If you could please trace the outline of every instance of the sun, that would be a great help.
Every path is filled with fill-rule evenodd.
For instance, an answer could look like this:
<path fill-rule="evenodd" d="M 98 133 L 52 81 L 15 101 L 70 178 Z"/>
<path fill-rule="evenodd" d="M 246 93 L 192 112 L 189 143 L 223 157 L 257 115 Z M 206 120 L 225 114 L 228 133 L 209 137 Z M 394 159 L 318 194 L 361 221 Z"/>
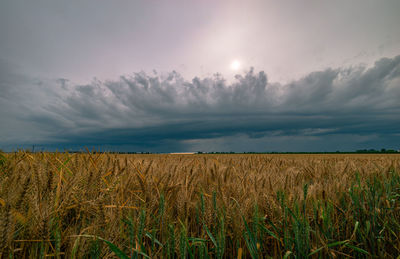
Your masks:
<path fill-rule="evenodd" d="M 233 60 L 230 66 L 232 70 L 237 71 L 240 67 L 241 66 L 240 62 L 236 59 L 234 60 Z"/>

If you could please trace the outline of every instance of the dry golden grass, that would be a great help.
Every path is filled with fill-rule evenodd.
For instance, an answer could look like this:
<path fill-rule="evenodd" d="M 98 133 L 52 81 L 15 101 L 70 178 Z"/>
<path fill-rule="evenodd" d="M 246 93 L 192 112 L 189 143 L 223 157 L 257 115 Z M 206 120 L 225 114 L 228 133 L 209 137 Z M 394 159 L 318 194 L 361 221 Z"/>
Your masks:
<path fill-rule="evenodd" d="M 248 257 L 252 255 L 244 236 L 246 229 L 242 215 L 247 222 L 254 225 L 255 204 L 264 227 L 279 235 L 278 225 L 285 221 L 287 215 L 277 194 L 282 190 L 285 194 L 285 205 L 293 211 L 296 205 L 307 205 L 308 224 L 317 230 L 323 219 L 322 214 L 326 212 L 328 203 L 332 205 L 330 223 L 338 231 L 322 235 L 311 232 L 308 253 L 325 246 L 319 253 L 325 257 L 358 256 L 349 247 L 337 246 L 331 249 L 326 245 L 334 241 L 356 239 L 353 210 L 343 207 L 351 202 L 350 198 L 342 198 L 354 185 L 358 171 L 361 185 L 367 188 L 366 183 L 375 177 L 383 182 L 393 172 L 400 172 L 400 155 L 343 155 L 154 155 L 76 154 L 56 153 L 39 153 L 33 154 L 20 152 L 5 155 L 6 161 L 0 170 L 0 254 L 20 258 L 53 256 L 60 258 L 97 256 L 103 258 L 111 258 L 116 256 L 105 243 L 97 241 L 87 235 L 101 237 L 115 244 L 128 254 L 139 250 L 153 258 L 180 256 L 183 231 L 188 245 L 196 243 L 189 237 L 202 238 L 208 254 L 213 257 L 218 254 L 205 226 L 216 236 L 223 219 L 224 256 L 228 258 L 239 256 Z M 260 236 L 257 244 L 261 257 L 281 257 L 289 250 L 282 237 L 274 238 L 269 235 Z M 351 243 L 372 254 L 384 255 L 390 258 L 400 253 L 399 233 L 386 233 L 388 227 L 382 233 L 384 246 L 375 251 L 368 251 L 371 244 Z M 392 209 L 393 217 L 399 217 L 399 203 L 388 201 L 388 197 L 379 197 L 378 203 L 389 203 L 387 207 Z M 140 237 L 140 216 L 143 211 L 143 230 L 150 235 Z M 304 184 L 308 184 L 307 201 L 303 202 Z M 293 256 L 299 248 L 295 245 L 291 245 Z M 348 220 L 349 224 L 343 227 L 343 220 Z M 160 244 L 151 241 L 151 237 L 156 238 Z M 366 222 L 359 222 L 362 230 Z M 272 227 L 271 223 L 277 224 L 277 230 Z M 131 225 L 126 223 L 127 218 L 131 220 Z M 129 225 L 135 234 L 129 232 Z M 201 254 L 200 247 L 195 252 Z"/>

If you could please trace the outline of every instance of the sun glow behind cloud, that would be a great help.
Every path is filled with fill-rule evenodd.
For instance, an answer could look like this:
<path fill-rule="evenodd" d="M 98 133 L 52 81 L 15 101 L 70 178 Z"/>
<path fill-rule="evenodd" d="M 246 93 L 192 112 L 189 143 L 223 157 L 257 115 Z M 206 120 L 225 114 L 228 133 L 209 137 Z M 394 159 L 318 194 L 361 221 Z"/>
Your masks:
<path fill-rule="evenodd" d="M 233 60 L 230 66 L 231 69 L 235 71 L 238 71 L 240 69 L 241 65 L 242 64 L 238 61 L 240 60 L 234 59 L 236 60 Z"/>

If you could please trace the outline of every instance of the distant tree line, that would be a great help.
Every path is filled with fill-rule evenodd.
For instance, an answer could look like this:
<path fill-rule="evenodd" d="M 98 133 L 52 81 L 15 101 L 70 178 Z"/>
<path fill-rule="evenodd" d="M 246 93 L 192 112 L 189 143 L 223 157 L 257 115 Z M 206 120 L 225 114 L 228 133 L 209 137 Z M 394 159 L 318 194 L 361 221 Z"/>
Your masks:
<path fill-rule="evenodd" d="M 396 150 L 388 149 L 389 150 L 382 148 L 381 150 L 369 149 L 367 149 L 357 150 L 356 153 L 399 153 L 400 151 L 400 150 Z"/>
<path fill-rule="evenodd" d="M 199 151 L 195 154 L 339 154 L 356 154 L 354 153 L 363 154 L 385 154 L 400 153 L 400 150 L 388 149 L 383 148 L 379 150 L 373 149 L 362 149 L 354 151 L 346 151 L 324 152 L 274 152 L 276 151 L 268 152 L 235 152 L 231 151 L 227 152 L 221 151 L 223 152 L 205 152 Z M 93 150 L 89 152 L 94 154 L 98 153 L 119 154 L 163 154 L 159 152 L 137 152 L 129 151 L 125 152 L 117 151 L 99 151 Z M 28 149 L 22 150 L 27 153 L 44 152 L 50 152 L 43 149 L 41 151 L 32 149 Z M 87 151 L 81 150 L 64 150 L 64 152 L 71 153 L 87 153 Z M 0 149 L 0 153 L 5 153 L 5 152 Z M 60 151 L 55 151 L 58 152 Z"/>

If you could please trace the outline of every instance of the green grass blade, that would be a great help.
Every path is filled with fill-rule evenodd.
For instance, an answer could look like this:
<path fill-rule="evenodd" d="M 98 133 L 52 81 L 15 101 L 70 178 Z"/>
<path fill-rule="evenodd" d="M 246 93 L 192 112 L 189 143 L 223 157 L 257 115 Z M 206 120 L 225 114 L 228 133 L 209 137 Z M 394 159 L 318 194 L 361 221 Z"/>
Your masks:
<path fill-rule="evenodd" d="M 107 240 L 97 236 L 91 235 L 81 235 L 79 236 L 84 237 L 95 238 L 104 242 L 108 245 L 110 249 L 118 258 L 123 259 L 127 259 L 131 258 L 127 255 L 114 244 L 111 242 Z M 149 256 L 142 252 L 138 250 L 136 250 L 137 253 L 145 257 L 146 258 L 150 258 Z"/>
<path fill-rule="evenodd" d="M 203 224 L 203 226 L 211 240 L 215 247 L 218 248 L 218 245 L 214 237 L 206 225 L 207 224 Z"/>
<path fill-rule="evenodd" d="M 339 241 L 331 243 L 326 246 L 321 247 L 317 249 L 309 254 L 307 255 L 310 256 L 311 256 L 317 253 L 326 247 L 330 247 L 329 248 L 341 245 L 346 245 L 349 241 L 350 240 L 345 240 L 343 241 Z"/>
<path fill-rule="evenodd" d="M 150 233 L 146 231 L 146 232 L 145 236 L 151 239 L 152 241 L 153 239 L 155 243 L 162 247 L 163 247 L 163 245 L 159 240 L 155 238 L 155 236 Z"/>
<path fill-rule="evenodd" d="M 258 224 L 262 231 L 266 232 L 268 234 L 274 238 L 278 241 L 281 242 L 281 240 L 270 230 L 266 228 L 263 224 L 259 223 Z"/>
<path fill-rule="evenodd" d="M 360 253 L 367 254 L 365 255 L 370 255 L 369 252 L 363 249 L 357 247 L 350 244 L 346 244 L 344 245 Z"/>

